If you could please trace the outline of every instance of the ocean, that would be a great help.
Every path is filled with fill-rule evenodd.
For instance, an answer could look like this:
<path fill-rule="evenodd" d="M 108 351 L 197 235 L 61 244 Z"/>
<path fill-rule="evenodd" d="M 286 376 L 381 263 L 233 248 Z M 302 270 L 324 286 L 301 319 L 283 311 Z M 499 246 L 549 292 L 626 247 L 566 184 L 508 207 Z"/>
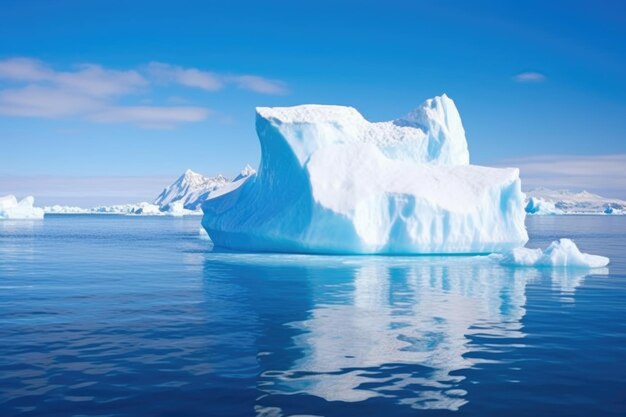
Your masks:
<path fill-rule="evenodd" d="M 544 247 L 558 237 L 572 237 L 583 251 L 612 258 L 609 267 L 592 270 L 502 267 L 486 257 L 445 257 L 323 256 L 236 253 L 216 250 L 199 234 L 200 218 L 137 217 L 110 215 L 51 215 L 40 221 L 0 221 L 0 416 L 260 416 L 267 417 L 290 416 L 622 416 L 626 415 L 626 216 L 539 216 L 526 218 L 532 247 Z"/>

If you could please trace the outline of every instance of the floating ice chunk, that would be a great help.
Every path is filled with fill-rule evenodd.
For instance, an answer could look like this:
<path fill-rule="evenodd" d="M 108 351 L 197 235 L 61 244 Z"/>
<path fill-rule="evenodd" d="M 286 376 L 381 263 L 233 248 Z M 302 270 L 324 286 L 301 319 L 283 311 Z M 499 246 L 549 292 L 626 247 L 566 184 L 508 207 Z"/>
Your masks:
<path fill-rule="evenodd" d="M 552 242 L 545 250 L 524 248 L 516 248 L 506 254 L 500 255 L 490 255 L 504 265 L 519 266 L 544 267 L 568 267 L 599 268 L 609 265 L 609 258 L 602 256 L 586 254 L 581 252 L 573 241 L 569 239 L 564 238 Z"/>
<path fill-rule="evenodd" d="M 146 202 L 139 202 L 141 203 L 106 206 L 99 206 L 89 210 L 94 214 L 112 214 L 133 215 L 152 216 L 165 214 L 160 211 L 159 206 Z"/>
<path fill-rule="evenodd" d="M 42 219 L 44 216 L 44 210 L 38 207 L 34 207 L 34 197 L 29 196 L 19 201 L 17 199 L 14 195 L 8 195 L 0 198 L 0 219 Z"/>
<path fill-rule="evenodd" d="M 470 166 L 465 136 L 460 119 L 452 100 L 444 95 L 426 102 L 418 111 L 404 119 L 371 124 L 352 107 L 311 105 L 282 108 L 257 108 L 257 132 L 261 143 L 262 157 L 259 172 L 214 191 L 203 205 L 203 224 L 216 245 L 240 250 L 358 254 L 481 253 L 507 250 L 523 245 L 528 238 L 524 223 L 525 215 L 518 170 Z"/>
<path fill-rule="evenodd" d="M 46 214 L 91 214 L 91 210 L 89 209 L 73 206 L 51 205 L 53 206 L 44 206 L 44 210 Z"/>
<path fill-rule="evenodd" d="M 563 211 L 556 208 L 554 202 L 550 201 L 547 201 L 537 197 L 530 197 L 527 202 L 525 209 L 528 214 L 545 215 L 559 214 L 563 214 Z"/>

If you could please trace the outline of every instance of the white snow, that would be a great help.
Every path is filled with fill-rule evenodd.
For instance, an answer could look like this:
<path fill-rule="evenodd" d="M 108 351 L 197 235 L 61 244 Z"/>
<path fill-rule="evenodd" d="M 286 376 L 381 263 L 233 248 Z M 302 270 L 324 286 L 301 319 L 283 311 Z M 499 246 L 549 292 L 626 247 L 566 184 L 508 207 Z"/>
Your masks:
<path fill-rule="evenodd" d="M 26 197 L 19 201 L 17 199 L 14 195 L 7 195 L 0 198 L 0 220 L 5 219 L 42 219 L 44 216 L 44 210 L 38 207 L 34 207 L 34 197 L 30 196 Z"/>
<path fill-rule="evenodd" d="M 602 196 L 585 191 L 579 192 L 573 192 L 565 190 L 553 190 L 542 188 L 527 192 L 526 212 L 530 214 L 542 215 L 565 214 L 626 214 L 626 201 L 618 199 L 607 198 Z"/>
<path fill-rule="evenodd" d="M 355 109 L 351 107 L 328 105 L 303 105 L 291 107 L 257 108 L 257 130 L 262 146 L 269 146 L 271 131 L 274 128 L 303 166 L 316 149 L 321 149 L 330 144 L 372 145 L 388 157 L 395 160 L 406 160 L 421 163 L 464 165 L 469 164 L 469 153 L 462 123 L 453 101 L 445 95 L 428 100 L 424 104 L 404 118 L 391 121 L 374 123 L 368 121 Z"/>
<path fill-rule="evenodd" d="M 257 108 L 257 132 L 261 143 L 262 159 L 258 174 L 243 179 L 211 194 L 203 206 L 203 224 L 216 245 L 243 250 L 342 253 L 482 253 L 507 250 L 523 245 L 528 238 L 524 225 L 524 202 L 517 169 L 497 169 L 469 165 L 469 153 L 461 121 L 453 101 L 444 95 L 428 101 L 404 119 L 379 123 L 368 122 L 352 107 L 308 105 L 286 108 Z"/>
<path fill-rule="evenodd" d="M 221 175 L 213 177 L 206 177 L 189 169 L 185 173 L 178 178 L 174 183 L 164 189 L 160 195 L 155 199 L 154 204 L 168 211 L 167 206 L 177 201 L 182 201 L 184 209 L 193 210 L 199 209 L 201 205 L 206 199 L 209 193 L 226 185 L 230 181 Z"/>
<path fill-rule="evenodd" d="M 545 250 L 519 247 L 514 249 L 506 254 L 502 254 L 490 255 L 503 265 L 518 266 L 549 267 L 566 267 L 599 268 L 609 265 L 609 258 L 607 257 L 582 253 L 573 241 L 569 239 L 562 238 L 557 241 L 553 241 Z"/>

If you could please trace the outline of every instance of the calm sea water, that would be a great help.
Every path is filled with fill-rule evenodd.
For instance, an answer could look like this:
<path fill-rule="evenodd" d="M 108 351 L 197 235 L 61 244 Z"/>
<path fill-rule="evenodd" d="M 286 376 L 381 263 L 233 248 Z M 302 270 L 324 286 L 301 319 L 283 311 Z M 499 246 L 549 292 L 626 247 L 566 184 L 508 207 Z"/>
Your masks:
<path fill-rule="evenodd" d="M 588 271 L 500 267 L 481 257 L 343 257 L 225 253 L 213 251 L 210 243 L 199 238 L 199 218 L 160 218 L 112 216 L 50 216 L 42 221 L 0 221 L 0 416 L 360 416 L 626 416 L 626 217 L 529 217 L 530 246 L 545 246 L 556 237 L 572 237 L 583 250 L 611 257 L 610 268 Z"/>

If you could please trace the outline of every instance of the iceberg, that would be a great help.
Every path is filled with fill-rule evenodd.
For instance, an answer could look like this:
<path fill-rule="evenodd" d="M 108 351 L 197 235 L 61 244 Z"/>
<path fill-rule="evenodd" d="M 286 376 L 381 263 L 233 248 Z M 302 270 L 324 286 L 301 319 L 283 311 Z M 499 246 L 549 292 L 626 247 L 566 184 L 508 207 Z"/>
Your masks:
<path fill-rule="evenodd" d="M 564 214 L 562 210 L 556 208 L 555 203 L 551 201 L 547 201 L 541 198 L 532 196 L 527 199 L 525 210 L 528 214 L 541 215 L 549 215 Z"/>
<path fill-rule="evenodd" d="M 504 254 L 495 254 L 491 256 L 501 264 L 511 266 L 553 267 L 594 268 L 606 267 L 609 263 L 609 258 L 607 257 L 582 253 L 574 242 L 570 239 L 563 238 L 552 242 L 545 250 L 525 248 L 524 247 L 514 248 L 510 253 Z"/>
<path fill-rule="evenodd" d="M 257 108 L 256 127 L 261 146 L 261 161 L 259 171 L 210 194 L 202 206 L 204 214 L 202 223 L 215 245 L 237 250 L 314 253 L 374 254 L 411 254 L 486 253 L 504 251 L 524 245 L 528 238 L 525 226 L 524 196 L 521 190 L 518 170 L 514 168 L 493 168 L 470 165 L 468 146 L 460 116 L 453 101 L 445 95 L 428 100 L 406 117 L 386 122 L 368 122 L 354 107 L 311 105 L 280 108 Z"/>
<path fill-rule="evenodd" d="M 82 208 L 77 206 L 75 206 L 51 205 L 53 206 L 47 206 L 43 207 L 45 214 L 91 214 L 91 209 Z"/>
<path fill-rule="evenodd" d="M 17 199 L 14 195 L 7 195 L 0 198 L 0 220 L 5 219 L 42 219 L 44 216 L 44 211 L 42 208 L 34 207 L 34 197 L 29 196 L 19 201 Z"/>

